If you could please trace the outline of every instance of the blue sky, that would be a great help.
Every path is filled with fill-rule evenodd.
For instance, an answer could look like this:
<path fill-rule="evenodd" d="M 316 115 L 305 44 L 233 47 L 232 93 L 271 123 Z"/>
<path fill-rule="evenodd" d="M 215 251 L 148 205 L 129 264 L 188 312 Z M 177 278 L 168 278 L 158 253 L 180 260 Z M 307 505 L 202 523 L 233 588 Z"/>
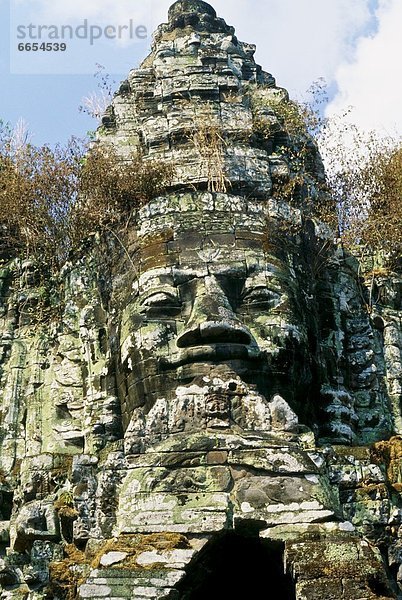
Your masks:
<path fill-rule="evenodd" d="M 353 120 L 363 127 L 402 133 L 402 79 L 398 73 L 402 46 L 400 27 L 402 20 L 402 0 L 214 0 L 212 4 L 220 15 L 230 24 L 235 26 L 239 39 L 257 44 L 256 60 L 276 77 L 278 84 L 288 89 L 293 97 L 302 98 L 311 83 L 321 77 L 325 78 L 331 91 L 331 101 L 327 110 L 329 114 L 342 111 L 346 106 L 354 105 Z M 90 0 L 0 0 L 0 118 L 14 125 L 20 117 L 28 123 L 35 144 L 63 142 L 71 135 L 81 136 L 96 126 L 96 121 L 77 110 L 85 96 L 96 90 L 96 63 L 100 63 L 117 83 L 126 77 L 129 70 L 138 66 L 149 50 L 151 36 L 127 38 L 95 40 L 91 46 L 88 39 L 66 40 L 68 50 L 36 53 L 16 50 L 19 43 L 36 41 L 18 38 L 17 26 L 39 25 L 76 27 L 85 23 L 99 27 L 123 27 L 131 22 L 134 28 L 142 26 L 150 33 L 158 23 L 166 20 L 170 0 Z"/>

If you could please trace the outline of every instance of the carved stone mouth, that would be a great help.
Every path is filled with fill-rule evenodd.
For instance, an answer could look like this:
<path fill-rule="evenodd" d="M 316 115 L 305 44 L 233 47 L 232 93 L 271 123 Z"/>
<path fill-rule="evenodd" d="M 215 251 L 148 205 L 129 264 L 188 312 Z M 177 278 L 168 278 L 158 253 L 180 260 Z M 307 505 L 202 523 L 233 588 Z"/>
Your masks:
<path fill-rule="evenodd" d="M 213 344 L 198 346 L 194 346 L 184 349 L 173 355 L 168 359 L 161 360 L 161 367 L 165 370 L 174 369 L 186 365 L 197 363 L 219 363 L 229 361 L 252 361 L 256 362 L 262 359 L 262 354 L 259 349 L 241 344 L 229 343 L 231 344 Z"/>

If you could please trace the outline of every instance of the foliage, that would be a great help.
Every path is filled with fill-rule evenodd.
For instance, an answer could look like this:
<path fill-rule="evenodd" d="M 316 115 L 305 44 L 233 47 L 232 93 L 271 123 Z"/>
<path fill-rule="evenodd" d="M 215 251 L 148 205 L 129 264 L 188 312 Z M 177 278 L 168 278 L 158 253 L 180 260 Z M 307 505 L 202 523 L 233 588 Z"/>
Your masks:
<path fill-rule="evenodd" d="M 97 70 L 94 76 L 97 81 L 97 85 L 98 91 L 90 93 L 82 99 L 82 103 L 79 107 L 79 111 L 88 115 L 96 119 L 100 119 L 111 102 L 113 97 L 113 89 L 116 82 L 112 80 L 109 74 L 105 71 L 105 67 L 97 62 Z"/>
<path fill-rule="evenodd" d="M 341 240 L 348 247 L 368 248 L 373 252 L 379 252 L 388 256 L 389 263 L 394 263 L 402 251 L 402 143 L 400 139 L 380 136 L 376 131 L 364 132 L 348 122 L 345 116 L 329 122 L 327 130 L 323 132 L 320 146 L 326 162 L 328 186 L 336 203 Z"/>
<path fill-rule="evenodd" d="M 253 117 L 253 125 L 254 131 L 267 138 L 280 131 L 285 133 L 290 136 L 300 136 L 305 134 L 306 130 L 306 124 L 304 116 L 300 106 L 295 102 L 290 100 L 287 94 L 284 90 L 262 86 L 258 87 L 249 88 L 249 94 Z"/>
<path fill-rule="evenodd" d="M 251 84 L 246 89 L 253 117 L 252 136 L 267 149 L 273 161 L 278 160 L 277 175 L 274 179 L 273 196 L 297 207 L 303 206 L 305 215 L 324 221 L 338 232 L 344 245 L 348 247 L 358 246 L 385 253 L 392 259 L 401 253 L 402 245 L 402 142 L 371 133 L 365 134 L 350 124 L 346 118 L 323 119 L 321 106 L 325 101 L 325 90 L 319 82 L 311 91 L 312 102 L 291 102 L 285 90 Z M 121 157 L 113 146 L 104 142 L 93 142 L 90 149 L 81 141 L 73 139 L 64 147 L 35 147 L 30 142 L 26 126 L 23 122 L 13 131 L 0 121 L 0 256 L 31 256 L 55 271 L 92 233 L 118 230 L 127 223 L 133 211 L 150 199 L 162 194 L 172 181 L 174 170 L 170 163 L 147 159 L 134 150 Z M 227 192 L 230 188 L 225 169 L 226 143 L 220 113 L 215 114 L 213 104 L 194 105 L 194 117 L 189 137 L 200 158 L 210 192 Z M 110 92 L 111 86 L 107 76 L 100 73 L 102 90 Z M 318 142 L 326 167 L 325 173 L 314 137 Z M 344 143 L 345 131 L 349 142 Z"/>
<path fill-rule="evenodd" d="M 319 82 L 309 90 L 313 100 L 306 102 L 290 101 L 285 90 L 252 86 L 248 90 L 253 116 L 253 130 L 264 142 L 272 144 L 272 155 L 284 158 L 289 168 L 289 173 L 274 184 L 273 195 L 296 205 L 302 204 L 309 214 L 329 225 L 337 234 L 345 247 L 356 249 L 366 248 L 372 253 L 380 252 L 388 257 L 388 263 L 395 265 L 395 259 L 401 256 L 402 246 L 402 140 L 381 136 L 375 132 L 364 132 L 349 122 L 348 113 L 337 117 L 327 118 L 322 117 L 322 106 L 327 100 L 323 82 Z M 325 174 L 318 149 L 317 144 L 324 159 L 326 170 Z"/>
<path fill-rule="evenodd" d="M 286 91 L 282 89 L 263 86 L 249 86 L 248 93 L 253 119 L 253 131 L 268 148 L 269 152 L 273 157 L 277 157 L 287 165 L 288 171 L 274 181 L 273 193 L 275 197 L 297 205 L 303 202 L 305 206 L 318 201 L 319 194 L 325 189 L 325 181 L 323 168 L 316 144 L 313 137 L 322 126 L 323 122 L 319 106 L 323 102 L 322 97 L 324 93 L 322 85 L 317 85 L 311 92 L 315 99 L 314 103 L 301 103 L 290 100 Z"/>
<path fill-rule="evenodd" d="M 163 193 L 172 180 L 174 171 L 169 163 L 153 160 L 144 160 L 138 152 L 132 152 L 122 161 L 112 145 L 105 146 L 98 144 L 93 147 L 83 162 L 80 174 L 80 187 L 81 199 L 77 213 L 77 221 L 84 215 L 98 227 L 108 225 L 119 220 L 122 214 L 126 214 L 151 199 Z"/>
<path fill-rule="evenodd" d="M 17 148 L 13 144 L 11 131 L 4 126 L 0 132 L 0 256 L 30 256 L 54 271 L 65 262 L 72 250 L 76 250 L 91 233 L 106 231 L 129 216 L 131 212 L 153 197 L 161 194 L 171 182 L 173 175 L 173 168 L 166 163 L 143 159 L 137 152 L 132 152 L 123 161 L 112 147 L 98 143 L 89 148 L 81 141 L 73 139 L 64 147 L 58 146 L 53 149 L 48 146 L 36 147 L 28 143 Z"/>
<path fill-rule="evenodd" d="M 0 240 L 0 251 L 16 251 L 27 255 L 40 257 L 42 261 L 55 264 L 65 257 L 73 235 L 70 226 L 69 213 L 77 198 L 79 167 L 82 155 L 82 145 L 74 139 L 65 148 L 57 147 L 53 150 L 47 146 L 36 147 L 29 144 L 15 149 L 12 144 L 12 139 L 4 137 L 0 149 L 0 225 L 2 229 Z"/>

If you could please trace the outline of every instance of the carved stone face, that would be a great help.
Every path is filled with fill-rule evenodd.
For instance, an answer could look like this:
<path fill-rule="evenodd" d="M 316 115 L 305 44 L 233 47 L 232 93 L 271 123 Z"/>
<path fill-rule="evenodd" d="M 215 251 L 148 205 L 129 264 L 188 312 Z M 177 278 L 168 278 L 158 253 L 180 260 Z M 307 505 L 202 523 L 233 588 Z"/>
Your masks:
<path fill-rule="evenodd" d="M 153 217 L 143 223 L 139 238 L 141 249 L 138 256 L 141 273 L 135 282 L 133 297 L 124 312 L 121 330 L 121 362 L 127 385 L 127 395 L 122 409 L 126 427 L 134 412 L 139 417 L 134 428 L 138 433 L 145 427 L 146 434 L 175 432 L 192 427 L 230 427 L 233 421 L 242 429 L 270 429 L 272 416 L 264 406 L 276 394 L 280 394 L 290 406 L 298 404 L 293 392 L 296 386 L 299 395 L 306 394 L 310 373 L 306 359 L 307 335 L 297 311 L 297 282 L 288 264 L 278 257 L 264 251 L 264 218 L 256 213 L 251 220 L 225 211 L 207 213 L 179 212 L 173 215 L 174 229 L 166 225 L 166 218 Z M 253 417 L 241 413 L 247 402 L 252 406 Z"/>

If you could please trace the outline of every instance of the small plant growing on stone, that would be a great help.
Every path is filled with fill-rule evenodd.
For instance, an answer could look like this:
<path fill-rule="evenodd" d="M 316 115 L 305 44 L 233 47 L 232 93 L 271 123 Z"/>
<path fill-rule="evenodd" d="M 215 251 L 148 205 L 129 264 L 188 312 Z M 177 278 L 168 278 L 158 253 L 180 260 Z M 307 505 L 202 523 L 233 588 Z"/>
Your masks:
<path fill-rule="evenodd" d="M 301 202 L 314 202 L 324 186 L 324 171 L 319 159 L 318 149 L 312 136 L 322 125 L 322 119 L 318 109 L 308 104 L 291 101 L 286 91 L 282 89 L 263 86 L 250 85 L 247 90 L 253 121 L 253 133 L 273 157 L 277 156 L 288 164 L 289 174 L 280 178 L 274 183 L 273 196 L 297 205 Z M 321 88 L 314 92 L 318 98 Z"/>
<path fill-rule="evenodd" d="M 66 491 L 62 492 L 54 503 L 54 506 L 59 516 L 64 518 L 73 519 L 77 517 L 78 513 L 74 506 L 74 502 L 72 494 Z"/>
<path fill-rule="evenodd" d="M 194 119 L 194 127 L 190 135 L 190 138 L 195 148 L 201 157 L 201 168 L 206 174 L 208 185 L 208 191 L 226 193 L 231 185 L 226 175 L 225 162 L 225 152 L 226 142 L 224 136 L 223 129 L 219 121 L 213 113 L 212 107 L 208 106 L 206 110 L 201 111 L 195 104 L 194 109 L 195 116 Z"/>

